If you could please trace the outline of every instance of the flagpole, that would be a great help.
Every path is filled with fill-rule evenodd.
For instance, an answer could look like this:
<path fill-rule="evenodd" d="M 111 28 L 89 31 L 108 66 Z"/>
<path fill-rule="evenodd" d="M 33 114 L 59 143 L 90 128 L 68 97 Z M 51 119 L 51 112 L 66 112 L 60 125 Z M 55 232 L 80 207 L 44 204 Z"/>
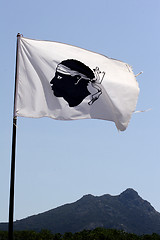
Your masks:
<path fill-rule="evenodd" d="M 19 39 L 21 35 L 18 32 L 17 36 L 17 40 L 16 55 L 16 64 L 15 77 L 15 81 L 14 98 L 14 104 L 13 121 L 12 139 L 12 145 L 11 162 L 11 167 L 10 184 L 10 194 L 9 211 L 9 217 L 8 234 L 8 240 L 13 240 L 13 223 L 14 205 L 14 191 L 15 173 L 15 165 L 16 147 L 16 136 L 17 122 L 17 118 L 15 114 L 16 94 L 17 86 L 17 82 L 18 62 L 18 39 Z"/>

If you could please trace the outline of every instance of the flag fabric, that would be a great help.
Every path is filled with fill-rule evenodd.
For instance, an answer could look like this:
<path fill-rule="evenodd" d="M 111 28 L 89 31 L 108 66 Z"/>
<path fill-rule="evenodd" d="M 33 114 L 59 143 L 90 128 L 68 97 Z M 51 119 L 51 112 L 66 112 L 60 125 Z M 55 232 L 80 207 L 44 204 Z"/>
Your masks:
<path fill-rule="evenodd" d="M 135 110 L 139 92 L 139 87 L 132 69 L 128 64 L 81 48 L 66 44 L 56 42 L 28 39 L 21 36 L 18 39 L 17 78 L 15 106 L 15 116 L 32 117 L 32 118 L 49 117 L 59 120 L 94 119 L 100 119 L 113 121 L 119 130 L 124 131 L 127 127 L 132 114 Z"/>

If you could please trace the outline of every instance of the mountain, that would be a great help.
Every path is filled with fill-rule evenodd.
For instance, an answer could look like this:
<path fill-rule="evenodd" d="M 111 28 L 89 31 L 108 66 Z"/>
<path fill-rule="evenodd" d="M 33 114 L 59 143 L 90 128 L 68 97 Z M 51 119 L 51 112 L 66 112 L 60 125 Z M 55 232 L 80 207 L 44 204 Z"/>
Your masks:
<path fill-rule="evenodd" d="M 64 205 L 43 213 L 36 215 L 20 220 L 14 222 L 14 230 L 32 230 L 39 231 L 42 229 L 46 229 L 50 230 L 54 233 L 77 232 L 81 231 L 85 229 L 93 229 L 97 227 L 121 229 L 127 232 L 141 235 L 144 234 L 150 234 L 155 233 L 160 234 L 160 214 L 152 207 L 150 203 L 142 199 L 135 190 L 129 188 L 117 196 L 112 196 L 108 194 L 99 197 L 91 195 L 91 194 L 83 196 L 81 199 L 73 203 L 67 204 Z M 0 230 L 6 230 L 7 224 L 2 222 L 0 225 Z"/>

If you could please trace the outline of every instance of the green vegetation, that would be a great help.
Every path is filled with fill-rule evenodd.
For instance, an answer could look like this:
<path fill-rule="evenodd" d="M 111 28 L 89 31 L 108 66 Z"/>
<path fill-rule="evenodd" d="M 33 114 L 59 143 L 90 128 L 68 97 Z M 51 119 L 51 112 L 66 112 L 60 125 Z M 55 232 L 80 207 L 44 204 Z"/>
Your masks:
<path fill-rule="evenodd" d="M 53 234 L 48 230 L 42 230 L 41 232 L 29 231 L 15 231 L 14 234 L 14 240 L 160 240 L 160 235 L 154 233 L 150 235 L 143 235 L 139 236 L 135 234 L 127 233 L 123 231 L 119 230 L 111 229 L 97 228 L 93 230 L 84 230 L 80 232 L 75 233 L 67 232 L 63 235 L 59 233 Z M 0 240 L 7 240 L 8 235 L 7 231 L 0 231 Z"/>

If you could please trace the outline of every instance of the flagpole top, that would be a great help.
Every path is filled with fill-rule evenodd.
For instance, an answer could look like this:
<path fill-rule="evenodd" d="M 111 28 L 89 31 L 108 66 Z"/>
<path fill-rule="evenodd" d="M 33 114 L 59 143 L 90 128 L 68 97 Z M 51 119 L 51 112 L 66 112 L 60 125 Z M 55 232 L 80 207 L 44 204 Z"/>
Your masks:
<path fill-rule="evenodd" d="M 17 38 L 23 36 L 22 34 L 18 33 L 17 36 Z"/>

